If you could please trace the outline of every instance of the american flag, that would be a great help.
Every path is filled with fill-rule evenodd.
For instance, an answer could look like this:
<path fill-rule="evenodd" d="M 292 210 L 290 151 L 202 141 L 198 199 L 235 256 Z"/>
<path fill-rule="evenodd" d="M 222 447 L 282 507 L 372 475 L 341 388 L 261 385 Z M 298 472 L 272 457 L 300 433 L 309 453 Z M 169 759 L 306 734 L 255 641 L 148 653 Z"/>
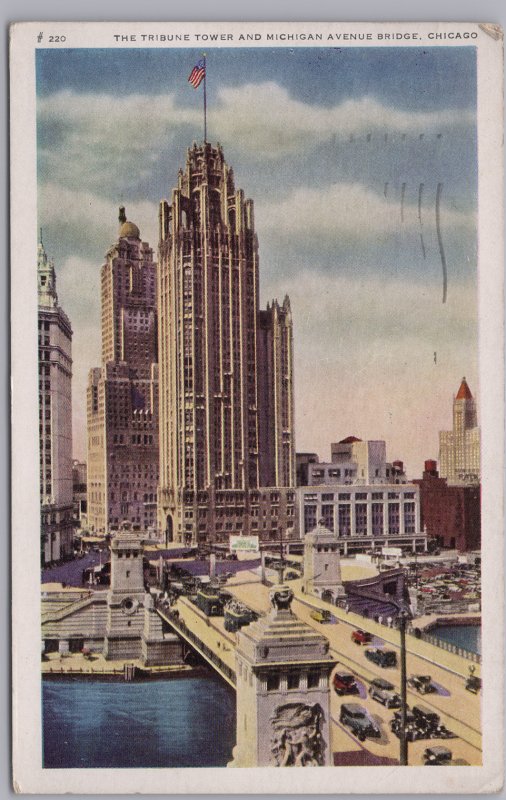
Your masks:
<path fill-rule="evenodd" d="M 188 82 L 196 89 L 201 83 L 205 76 L 205 60 L 201 59 L 193 69 L 188 78 Z"/>

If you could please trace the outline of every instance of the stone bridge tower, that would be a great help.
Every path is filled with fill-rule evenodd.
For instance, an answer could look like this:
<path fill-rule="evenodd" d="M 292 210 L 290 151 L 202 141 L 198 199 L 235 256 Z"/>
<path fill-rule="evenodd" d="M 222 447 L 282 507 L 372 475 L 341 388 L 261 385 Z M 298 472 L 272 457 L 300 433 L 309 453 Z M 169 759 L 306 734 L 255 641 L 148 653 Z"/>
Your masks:
<path fill-rule="evenodd" d="M 117 534 L 111 541 L 111 583 L 107 598 L 108 607 L 106 633 L 104 644 L 104 657 L 110 659 L 137 658 L 141 656 L 141 638 L 144 626 L 144 598 L 145 594 L 143 570 L 143 545 L 139 538 L 131 534 Z"/>
<path fill-rule="evenodd" d="M 289 587 L 277 585 L 271 594 L 272 609 L 268 615 L 238 632 L 236 658 L 237 690 L 237 742 L 231 767 L 278 766 L 330 766 L 332 761 L 330 738 L 330 703 L 329 676 L 334 663 L 329 654 L 329 640 L 296 617 L 291 610 L 293 593 Z"/>
<path fill-rule="evenodd" d="M 315 595 L 323 600 L 334 604 L 340 599 L 344 599 L 346 595 L 341 576 L 339 543 L 337 535 L 329 530 L 320 522 L 313 531 L 307 533 L 304 539 L 304 589 L 306 593 Z"/>

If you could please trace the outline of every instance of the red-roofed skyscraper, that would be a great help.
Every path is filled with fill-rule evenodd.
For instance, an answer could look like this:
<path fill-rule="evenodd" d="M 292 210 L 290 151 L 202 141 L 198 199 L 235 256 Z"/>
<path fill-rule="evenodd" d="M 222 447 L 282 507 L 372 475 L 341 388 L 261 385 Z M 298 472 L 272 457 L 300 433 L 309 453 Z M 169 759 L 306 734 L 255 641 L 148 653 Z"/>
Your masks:
<path fill-rule="evenodd" d="M 480 479 L 480 432 L 477 422 L 476 405 L 472 394 L 464 376 L 453 404 L 453 431 L 440 431 L 440 473 L 442 478 L 446 478 L 449 484 L 472 483 L 478 483 Z"/>

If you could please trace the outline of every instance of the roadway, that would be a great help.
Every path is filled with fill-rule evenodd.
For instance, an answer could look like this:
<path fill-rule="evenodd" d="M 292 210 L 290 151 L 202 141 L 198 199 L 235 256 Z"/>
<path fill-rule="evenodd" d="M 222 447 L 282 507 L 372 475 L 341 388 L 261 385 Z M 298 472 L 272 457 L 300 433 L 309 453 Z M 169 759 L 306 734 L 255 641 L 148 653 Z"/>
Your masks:
<path fill-rule="evenodd" d="M 373 664 L 365 658 L 364 648 L 351 641 L 351 632 L 358 627 L 371 633 L 374 637 L 371 646 L 385 646 L 399 651 L 399 635 L 398 631 L 337 608 L 301 593 L 301 580 L 290 582 L 295 594 L 292 608 L 298 617 L 329 638 L 332 654 L 338 663 L 336 669 L 345 669 L 355 675 L 360 689 L 360 704 L 365 706 L 380 728 L 382 734 L 379 740 L 368 739 L 363 745 L 338 722 L 342 702 L 357 701 L 357 696 L 339 697 L 332 691 L 331 702 L 333 750 L 337 752 L 364 749 L 376 756 L 398 759 L 400 741 L 391 732 L 388 724 L 393 716 L 393 711 L 370 699 L 367 692 L 370 680 L 380 677 L 390 681 L 400 691 L 400 671 L 398 667 L 384 669 Z M 421 765 L 423 750 L 432 744 L 441 744 L 449 747 L 453 754 L 453 763 L 481 765 L 480 698 L 466 691 L 465 684 L 470 661 L 408 635 L 407 640 L 407 674 L 430 674 L 438 692 L 423 696 L 408 688 L 408 705 L 419 705 L 436 711 L 447 728 L 457 734 L 457 738 L 446 740 L 420 740 L 409 744 L 409 763 Z M 256 574 L 244 572 L 227 581 L 227 589 L 257 613 L 265 613 L 270 607 L 269 588 L 261 584 Z M 207 634 L 214 639 L 214 645 L 229 664 L 233 666 L 233 655 L 234 635 L 224 631 L 222 618 L 211 618 L 205 627 L 215 632 Z M 322 625 L 311 618 L 311 610 L 316 607 L 329 608 L 336 622 Z M 184 610 L 187 624 L 192 628 L 191 607 Z M 475 672 L 479 675 L 479 664 Z"/>

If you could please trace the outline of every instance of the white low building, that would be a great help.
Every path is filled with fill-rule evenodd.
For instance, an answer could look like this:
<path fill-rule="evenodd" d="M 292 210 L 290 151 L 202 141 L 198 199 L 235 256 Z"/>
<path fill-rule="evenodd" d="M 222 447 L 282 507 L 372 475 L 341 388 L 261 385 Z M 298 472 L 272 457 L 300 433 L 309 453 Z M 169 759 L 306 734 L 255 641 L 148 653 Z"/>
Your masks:
<path fill-rule="evenodd" d="M 419 486 L 406 482 L 405 484 L 342 485 L 326 485 L 299 487 L 297 491 L 298 497 L 301 538 L 313 531 L 319 521 L 332 533 L 336 534 L 342 551 L 345 555 L 386 546 L 397 546 L 412 550 L 425 550 L 427 545 L 427 534 L 421 530 Z"/>

